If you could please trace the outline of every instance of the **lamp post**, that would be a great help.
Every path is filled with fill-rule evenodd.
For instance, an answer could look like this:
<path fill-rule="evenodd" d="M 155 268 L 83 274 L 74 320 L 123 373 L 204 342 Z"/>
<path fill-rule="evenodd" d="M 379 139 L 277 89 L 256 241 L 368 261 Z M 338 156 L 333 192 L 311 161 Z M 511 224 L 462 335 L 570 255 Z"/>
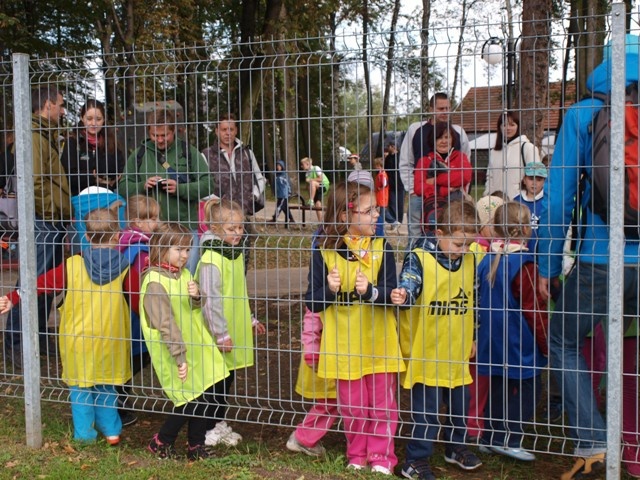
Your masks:
<path fill-rule="evenodd" d="M 481 52 L 482 59 L 490 65 L 496 65 L 503 62 L 503 85 L 505 89 L 506 103 L 507 109 L 511 109 L 513 102 L 513 92 L 515 80 L 514 78 L 515 64 L 515 43 L 512 38 L 508 38 L 505 46 L 505 41 L 497 37 L 490 37 L 483 45 Z"/>

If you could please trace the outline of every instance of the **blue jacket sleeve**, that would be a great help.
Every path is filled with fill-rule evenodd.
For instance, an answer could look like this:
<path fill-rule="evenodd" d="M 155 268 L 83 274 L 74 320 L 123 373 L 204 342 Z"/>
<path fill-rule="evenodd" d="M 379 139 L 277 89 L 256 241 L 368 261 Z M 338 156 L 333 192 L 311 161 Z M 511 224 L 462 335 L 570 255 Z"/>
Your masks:
<path fill-rule="evenodd" d="M 399 288 L 404 288 L 407 292 L 407 299 L 401 308 L 407 308 L 415 304 L 422 291 L 423 281 L 423 271 L 421 263 L 417 255 L 413 251 L 406 254 L 403 264 L 398 285 Z"/>
<path fill-rule="evenodd" d="M 319 249 L 315 248 L 312 252 L 311 260 L 308 278 L 308 289 L 305 295 L 305 301 L 307 308 L 313 312 L 322 312 L 336 300 L 336 295 L 329 288 L 327 282 L 328 271 L 321 253 Z"/>

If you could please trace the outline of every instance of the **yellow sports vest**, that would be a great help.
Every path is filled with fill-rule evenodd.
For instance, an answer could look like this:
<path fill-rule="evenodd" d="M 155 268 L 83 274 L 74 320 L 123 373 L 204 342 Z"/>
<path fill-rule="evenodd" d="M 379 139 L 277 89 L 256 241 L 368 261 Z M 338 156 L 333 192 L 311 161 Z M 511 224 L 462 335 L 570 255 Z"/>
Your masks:
<path fill-rule="evenodd" d="M 123 280 L 128 270 L 127 268 L 111 282 L 105 285 L 97 285 L 91 279 L 81 256 L 75 255 L 66 260 L 66 293 L 64 302 L 60 309 L 59 343 L 62 366 L 62 379 L 67 385 L 84 388 L 100 385 L 114 385 L 123 384 L 131 378 L 130 358 L 131 332 L 129 309 L 123 294 Z"/>
<path fill-rule="evenodd" d="M 442 267 L 430 253 L 418 248 L 414 250 L 420 260 L 423 270 L 423 290 L 415 305 L 409 309 L 401 312 L 400 323 L 400 335 L 402 350 L 407 362 L 407 370 L 402 383 L 404 388 L 411 388 L 415 383 L 449 388 L 453 388 L 472 383 L 468 365 L 474 336 L 474 254 L 465 254 L 460 269 L 454 272 Z"/>
<path fill-rule="evenodd" d="M 337 398 L 336 385 L 335 380 L 331 379 L 324 379 L 319 377 L 316 372 L 305 363 L 304 358 L 301 359 L 295 390 L 298 394 L 305 398 L 312 399 L 333 399 Z"/>
<path fill-rule="evenodd" d="M 396 322 L 391 305 L 387 306 L 375 305 L 369 302 L 362 302 L 354 296 L 356 275 L 359 270 L 366 275 L 370 283 L 375 286 L 384 256 L 384 239 L 378 238 L 372 242 L 370 253 L 371 257 L 371 264 L 368 268 L 360 261 L 349 261 L 334 250 L 322 250 L 322 256 L 329 271 L 337 266 L 341 279 L 341 289 L 335 302 L 320 313 L 324 326 L 322 335 L 318 373 L 318 377 L 346 380 L 357 380 L 368 374 L 381 373 L 400 372 L 405 370 L 399 346 Z M 396 265 L 387 265 L 389 269 Z"/>
<path fill-rule="evenodd" d="M 141 286 L 140 305 L 143 306 L 147 288 L 150 282 L 160 283 L 168 293 L 175 321 L 182 335 L 183 341 L 187 348 L 186 357 L 188 372 L 186 380 L 182 382 L 178 376 L 178 366 L 165 344 L 160 332 L 149 325 L 144 307 L 140 308 L 141 327 L 151 358 L 154 369 L 166 395 L 176 406 L 180 406 L 202 395 L 205 390 L 229 375 L 223 358 L 205 325 L 201 309 L 192 309 L 188 292 L 188 283 L 191 279 L 190 273 L 184 268 L 179 279 L 170 278 L 157 271 L 151 270 L 145 276 Z"/>
<path fill-rule="evenodd" d="M 251 313 L 248 296 L 245 273 L 244 256 L 240 255 L 235 259 L 227 259 L 220 254 L 207 248 L 202 255 L 196 271 L 196 278 L 200 277 L 200 263 L 212 264 L 219 269 L 221 276 L 223 307 L 223 313 L 228 325 L 229 334 L 233 342 L 232 351 L 223 354 L 229 370 L 233 370 L 248 367 L 254 365 L 254 346 Z"/>

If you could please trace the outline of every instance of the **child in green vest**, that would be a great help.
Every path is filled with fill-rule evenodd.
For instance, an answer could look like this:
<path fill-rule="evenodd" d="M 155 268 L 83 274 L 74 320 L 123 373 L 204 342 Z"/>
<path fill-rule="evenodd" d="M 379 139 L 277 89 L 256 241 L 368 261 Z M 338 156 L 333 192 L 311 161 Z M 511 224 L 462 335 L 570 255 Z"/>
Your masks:
<path fill-rule="evenodd" d="M 148 348 L 154 369 L 166 396 L 173 402 L 174 406 L 160 430 L 151 440 L 148 449 L 160 458 L 175 457 L 174 444 L 181 428 L 188 423 L 188 444 L 187 459 L 192 460 L 205 459 L 211 455 L 205 448 L 207 420 L 215 409 L 216 397 L 224 391 L 224 380 L 229 374 L 225 361 L 209 333 L 201 312 L 201 298 L 199 288 L 186 267 L 191 248 L 192 234 L 188 228 L 177 223 L 167 223 L 160 226 L 150 239 L 149 267 L 143 278 L 140 294 L 141 329 Z"/>
<path fill-rule="evenodd" d="M 60 310 L 59 348 L 62 365 L 62 379 L 69 387 L 75 440 L 86 443 L 95 442 L 100 431 L 111 446 L 119 443 L 122 424 L 118 414 L 116 385 L 122 385 L 131 378 L 130 355 L 131 346 L 129 309 L 123 293 L 123 286 L 128 280 L 129 262 L 118 250 L 118 241 L 120 233 L 118 214 L 121 202 L 114 202 L 109 209 L 95 209 L 85 216 L 86 236 L 89 246 L 80 254 L 73 255 L 56 267 L 39 276 L 37 280 L 37 295 L 65 292 L 64 302 Z M 17 290 L 0 299 L 0 310 L 5 314 L 21 299 Z"/>
<path fill-rule="evenodd" d="M 236 369 L 254 366 L 254 333 L 265 334 L 265 327 L 251 315 L 246 282 L 243 250 L 244 214 L 242 207 L 234 202 L 224 199 L 213 199 L 206 203 L 204 209 L 204 222 L 208 227 L 201 240 L 201 249 L 202 255 L 196 271 L 202 291 L 202 310 L 209 329 L 217 346 L 223 354 L 230 374 L 225 381 L 225 389 L 216 399 L 218 407 L 209 421 L 206 438 L 206 445 L 212 446 L 222 442 L 231 445 L 237 445 L 241 439 L 240 435 L 233 431 L 224 421 L 227 403 L 226 398 L 231 391 Z"/>

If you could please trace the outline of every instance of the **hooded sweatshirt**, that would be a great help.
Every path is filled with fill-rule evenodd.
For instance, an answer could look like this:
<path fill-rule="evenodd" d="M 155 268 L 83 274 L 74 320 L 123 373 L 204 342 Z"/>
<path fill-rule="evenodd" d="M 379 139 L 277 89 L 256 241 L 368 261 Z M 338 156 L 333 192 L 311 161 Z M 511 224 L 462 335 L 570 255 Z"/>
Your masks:
<path fill-rule="evenodd" d="M 575 201 L 579 186 L 578 177 L 582 168 L 591 176 L 592 164 L 592 136 L 589 130 L 595 116 L 604 103 L 596 98 L 585 98 L 568 109 L 557 137 L 549 175 L 545 184 L 545 194 L 541 203 L 538 236 L 538 253 L 549 257 L 538 259 L 540 273 L 544 278 L 558 277 L 562 272 L 563 247 L 567 231 L 570 227 Z M 602 219 L 588 208 L 591 186 L 587 183 L 583 196 L 583 213 L 584 219 L 579 248 L 579 261 L 600 265 L 609 263 L 609 238 L 608 227 Z M 611 61 L 606 60 L 597 66 L 587 80 L 587 88 L 591 91 L 608 95 L 611 91 L 611 71 L 613 67 Z M 638 81 L 639 74 L 638 63 L 639 58 L 636 47 L 635 53 L 626 53 L 626 85 Z M 640 254 L 640 242 L 629 239 L 625 242 L 624 253 L 624 264 L 637 265 Z"/>

